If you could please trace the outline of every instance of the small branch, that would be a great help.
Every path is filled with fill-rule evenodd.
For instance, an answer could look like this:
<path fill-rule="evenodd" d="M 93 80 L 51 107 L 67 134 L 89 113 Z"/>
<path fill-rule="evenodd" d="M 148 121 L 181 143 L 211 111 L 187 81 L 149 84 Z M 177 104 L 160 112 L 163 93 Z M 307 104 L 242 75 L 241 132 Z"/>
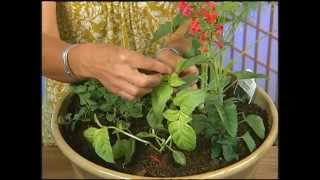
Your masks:
<path fill-rule="evenodd" d="M 237 81 L 236 79 L 235 81 L 234 81 L 228 86 L 222 91 L 225 92 L 234 85 Z"/>
<path fill-rule="evenodd" d="M 100 127 L 103 127 L 101 123 L 99 121 L 95 113 L 94 116 L 94 120 L 96 124 Z"/>
<path fill-rule="evenodd" d="M 161 152 L 158 148 L 154 146 L 151 142 L 141 139 L 138 137 L 134 135 L 128 133 L 118 128 L 113 126 L 109 126 L 108 129 L 114 129 L 134 139 L 141 142 L 149 145 L 156 150 L 156 151 Z"/>
<path fill-rule="evenodd" d="M 243 120 L 238 123 L 240 124 L 246 121 L 246 118 L 244 112 L 239 112 L 242 114 L 243 118 Z"/>
<path fill-rule="evenodd" d="M 167 144 L 171 139 L 171 135 L 170 135 L 165 142 L 161 145 L 160 152 L 164 151 L 163 150 L 167 145 Z"/>
<path fill-rule="evenodd" d="M 173 152 L 176 150 L 173 150 L 170 146 L 166 145 L 167 148 Z"/>

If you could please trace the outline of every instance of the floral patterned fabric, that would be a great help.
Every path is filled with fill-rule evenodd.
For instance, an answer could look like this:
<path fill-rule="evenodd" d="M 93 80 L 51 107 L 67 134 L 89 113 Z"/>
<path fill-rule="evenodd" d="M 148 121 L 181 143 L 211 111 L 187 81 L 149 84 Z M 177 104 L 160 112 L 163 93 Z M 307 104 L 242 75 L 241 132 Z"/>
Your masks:
<path fill-rule="evenodd" d="M 171 19 L 176 13 L 176 3 L 172 2 L 117 2 L 111 1 L 113 2 L 57 2 L 57 18 L 60 37 L 65 41 L 71 43 L 102 42 L 116 45 L 141 52 L 145 50 L 150 55 L 154 53 L 161 45 L 161 41 L 150 47 L 145 47 L 152 38 L 154 32 L 160 24 Z M 42 114 L 42 138 L 43 144 L 48 145 L 55 144 L 51 134 L 50 123 L 58 101 L 70 89 L 68 84 L 55 81 L 50 79 L 46 79 L 45 86 L 45 94 L 43 99 Z"/>

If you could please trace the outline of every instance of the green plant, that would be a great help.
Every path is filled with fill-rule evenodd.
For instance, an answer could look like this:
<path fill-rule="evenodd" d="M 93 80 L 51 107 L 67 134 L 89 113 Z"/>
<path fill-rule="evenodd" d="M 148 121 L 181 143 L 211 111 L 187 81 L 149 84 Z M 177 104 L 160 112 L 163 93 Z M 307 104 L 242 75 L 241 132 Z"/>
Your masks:
<path fill-rule="evenodd" d="M 249 131 L 238 136 L 238 127 L 240 123 L 247 123 L 259 138 L 263 139 L 265 135 L 265 129 L 261 117 L 253 114 L 245 116 L 243 113 L 243 121 L 238 122 L 238 113 L 236 107 L 237 98 L 233 97 L 226 99 L 225 94 L 227 90 L 237 84 L 238 80 L 252 78 L 263 78 L 264 75 L 244 71 L 232 72 L 234 61 L 225 66 L 223 62 L 223 51 L 231 39 L 232 35 L 240 21 L 245 19 L 250 11 L 257 4 L 248 2 L 194 3 L 179 2 L 180 11 L 174 19 L 161 25 L 155 33 L 151 43 L 156 41 L 169 34 L 174 32 L 181 24 L 186 23 L 188 19 L 192 19 L 188 32 L 185 36 L 192 39 L 192 48 L 183 54 L 183 59 L 178 62 L 174 73 L 165 76 L 160 85 L 153 89 L 152 94 L 131 102 L 126 101 L 106 91 L 98 81 L 92 80 L 73 85 L 73 90 L 80 99 L 80 109 L 73 113 L 69 113 L 64 117 L 65 122 L 70 124 L 73 130 L 80 121 L 94 121 L 96 125 L 85 130 L 84 135 L 99 157 L 108 162 L 113 163 L 118 159 L 123 159 L 125 164 L 129 163 L 135 150 L 136 143 L 144 143 L 160 153 L 166 150 L 171 151 L 173 158 L 178 164 L 183 165 L 187 163 L 183 151 L 191 151 L 195 149 L 197 144 L 197 135 L 202 134 L 211 140 L 211 158 L 223 157 L 227 162 L 238 158 L 238 143 L 243 140 L 251 152 L 257 147 Z M 145 117 L 150 127 L 148 131 L 144 131 L 133 134 L 130 129 L 130 119 L 140 120 Z M 192 75 L 185 77 L 179 77 L 180 72 L 193 65 L 200 67 L 200 75 Z M 200 81 L 200 88 L 192 90 L 191 86 L 196 80 Z M 228 24 L 229 28 L 224 37 L 223 33 L 223 24 Z M 111 144 L 109 136 L 116 136 L 116 142 Z M 212 46 L 215 41 L 216 46 Z"/>

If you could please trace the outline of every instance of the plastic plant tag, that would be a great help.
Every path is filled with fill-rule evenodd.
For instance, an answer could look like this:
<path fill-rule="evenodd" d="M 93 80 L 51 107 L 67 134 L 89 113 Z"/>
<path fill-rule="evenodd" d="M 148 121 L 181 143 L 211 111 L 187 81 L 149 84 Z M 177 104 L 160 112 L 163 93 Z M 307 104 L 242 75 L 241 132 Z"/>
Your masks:
<path fill-rule="evenodd" d="M 236 85 L 235 91 L 234 93 L 236 97 L 240 99 L 244 102 L 247 102 L 249 104 L 251 103 L 253 98 L 255 94 L 256 88 L 257 86 L 254 78 L 252 79 L 242 79 L 238 80 L 237 87 Z M 250 69 L 246 69 L 246 71 L 250 72 L 254 72 Z"/>

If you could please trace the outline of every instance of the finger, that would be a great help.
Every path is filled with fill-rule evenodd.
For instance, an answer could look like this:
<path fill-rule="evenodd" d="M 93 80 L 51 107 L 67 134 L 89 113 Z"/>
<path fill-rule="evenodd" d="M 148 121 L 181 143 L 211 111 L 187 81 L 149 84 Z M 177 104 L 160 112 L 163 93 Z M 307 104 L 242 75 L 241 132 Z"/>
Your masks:
<path fill-rule="evenodd" d="M 139 87 L 144 88 L 152 88 L 160 84 L 161 83 L 162 75 L 158 73 L 156 74 L 152 74 L 148 75 L 141 73 L 137 71 L 133 71 L 131 72 L 133 73 L 126 77 L 129 81 L 130 82 Z"/>
<path fill-rule="evenodd" d="M 134 100 L 135 98 L 135 97 L 123 91 L 118 91 L 118 93 L 121 97 L 130 101 Z"/>
<path fill-rule="evenodd" d="M 197 67 L 195 66 L 190 66 L 190 67 L 186 69 L 182 72 L 181 73 L 180 75 L 183 77 L 187 75 L 198 75 L 199 73 L 199 71 Z"/>
<path fill-rule="evenodd" d="M 152 91 L 152 89 L 150 88 L 145 88 L 136 86 L 132 84 L 124 79 L 115 77 L 113 76 L 109 76 L 110 81 L 113 82 L 114 85 L 119 88 L 120 91 L 123 91 L 128 94 L 132 96 L 137 97 L 142 96 Z"/>
<path fill-rule="evenodd" d="M 173 69 L 175 69 L 177 62 L 183 58 L 180 56 L 179 56 L 170 50 L 166 50 L 164 51 L 163 51 L 159 54 L 158 54 L 157 58 L 159 61 L 164 63 L 171 67 Z"/>
<path fill-rule="evenodd" d="M 134 57 L 133 58 L 133 62 L 132 60 L 131 66 L 135 68 L 140 68 L 146 70 L 153 71 L 164 74 L 169 74 L 173 71 L 171 67 L 165 64 L 160 62 L 155 59 L 142 56 L 136 56 Z"/>
<path fill-rule="evenodd" d="M 125 80 L 136 86 L 140 87 L 141 88 L 151 88 L 156 86 L 161 83 L 162 75 L 158 73 L 154 74 L 147 75 L 143 73 L 140 73 L 138 70 L 128 66 L 124 66 L 115 71 L 116 76 Z"/>
<path fill-rule="evenodd" d="M 106 89 L 107 89 L 114 94 L 120 96 L 125 99 L 130 100 L 130 101 L 135 99 L 135 97 L 125 92 L 120 90 L 119 88 L 114 85 L 110 84 L 112 83 L 103 82 L 102 80 L 102 83 Z"/>
<path fill-rule="evenodd" d="M 109 78 L 105 78 L 101 80 L 99 80 L 103 85 L 103 86 L 111 92 L 116 95 L 118 95 L 125 99 L 130 100 L 136 99 L 135 98 L 135 97 L 131 95 L 120 89 L 120 87 L 119 87 L 111 81 L 110 76 Z"/>

